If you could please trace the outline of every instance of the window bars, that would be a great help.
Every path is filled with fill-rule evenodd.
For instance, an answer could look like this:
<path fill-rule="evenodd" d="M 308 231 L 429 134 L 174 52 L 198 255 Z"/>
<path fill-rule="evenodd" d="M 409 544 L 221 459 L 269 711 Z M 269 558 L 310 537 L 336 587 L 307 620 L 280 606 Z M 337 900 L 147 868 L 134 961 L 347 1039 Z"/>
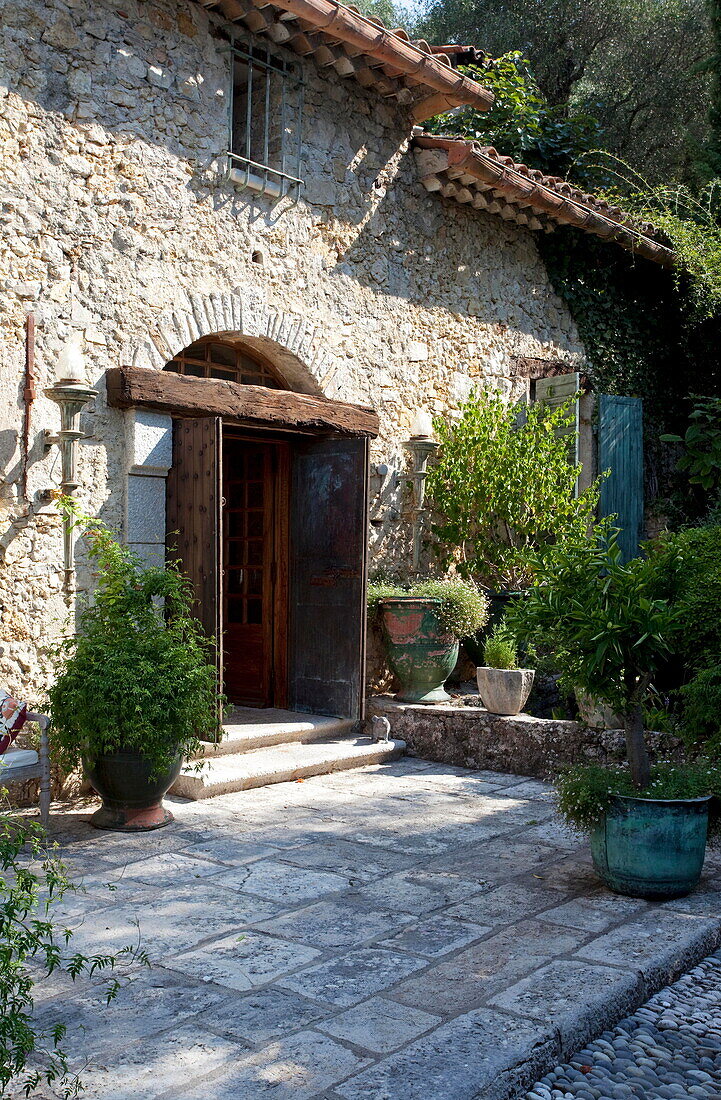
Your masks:
<path fill-rule="evenodd" d="M 299 65 L 272 54 L 267 44 L 242 44 L 234 40 L 231 47 L 231 70 L 229 116 L 229 170 L 231 179 L 240 186 L 276 198 L 289 194 L 296 199 L 301 185 L 300 172 L 303 101 L 304 87 Z"/>

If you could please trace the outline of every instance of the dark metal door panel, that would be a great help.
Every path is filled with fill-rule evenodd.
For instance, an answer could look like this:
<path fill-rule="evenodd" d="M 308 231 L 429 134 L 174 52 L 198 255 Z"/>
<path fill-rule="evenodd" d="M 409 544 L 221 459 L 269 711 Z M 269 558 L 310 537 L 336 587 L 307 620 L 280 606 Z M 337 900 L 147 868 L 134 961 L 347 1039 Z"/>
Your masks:
<path fill-rule="evenodd" d="M 206 633 L 216 639 L 216 646 L 221 647 L 222 632 L 220 517 L 222 465 L 222 422 L 220 418 L 204 418 L 175 420 L 173 426 L 173 464 L 168 476 L 166 515 L 167 545 L 169 555 L 179 559 L 194 588 L 195 596 L 194 610 Z M 217 657 L 219 670 L 222 662 L 219 651 Z"/>
<path fill-rule="evenodd" d="M 290 705 L 296 709 L 356 719 L 362 718 L 364 699 L 367 545 L 368 442 L 363 438 L 325 438 L 302 441 L 295 446 L 292 462 L 291 517 L 291 637 L 289 671 Z"/>

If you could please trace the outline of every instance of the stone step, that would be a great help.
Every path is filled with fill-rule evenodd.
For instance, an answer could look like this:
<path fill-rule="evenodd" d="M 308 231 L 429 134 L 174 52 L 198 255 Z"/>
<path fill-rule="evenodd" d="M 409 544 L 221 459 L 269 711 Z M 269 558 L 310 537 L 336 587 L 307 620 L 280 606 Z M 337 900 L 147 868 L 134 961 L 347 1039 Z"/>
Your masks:
<path fill-rule="evenodd" d="M 274 709 L 234 708 L 225 722 L 223 738 L 218 744 L 206 742 L 193 759 L 207 758 L 216 759 L 220 755 L 235 755 L 275 745 L 293 743 L 309 743 L 320 740 L 336 739 L 356 731 L 358 724 L 354 719 L 345 719 Z"/>
<path fill-rule="evenodd" d="M 365 737 L 349 737 L 307 744 L 296 742 L 270 746 L 241 753 L 208 757 L 204 760 L 202 772 L 196 774 L 192 764 L 186 765 L 170 791 L 174 795 L 197 800 L 242 790 L 389 761 L 399 757 L 405 752 L 405 742 L 398 740 L 386 742 L 374 742 Z"/>

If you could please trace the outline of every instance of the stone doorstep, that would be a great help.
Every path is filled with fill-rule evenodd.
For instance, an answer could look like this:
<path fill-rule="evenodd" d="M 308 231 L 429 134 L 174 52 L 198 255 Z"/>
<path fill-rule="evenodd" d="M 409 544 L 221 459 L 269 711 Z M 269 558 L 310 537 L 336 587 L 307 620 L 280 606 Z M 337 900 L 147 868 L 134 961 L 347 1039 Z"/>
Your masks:
<path fill-rule="evenodd" d="M 206 757 L 202 772 L 194 772 L 192 764 L 186 766 L 171 789 L 170 794 L 195 800 L 238 791 L 390 761 L 402 756 L 406 747 L 404 741 L 375 742 L 363 737 L 348 737 L 306 744 L 293 742 L 238 753 L 221 755 L 216 758 Z"/>
<path fill-rule="evenodd" d="M 223 739 L 216 743 L 206 742 L 193 759 L 214 758 L 224 755 L 234 755 L 276 745 L 292 743 L 307 743 L 341 737 L 356 731 L 358 724 L 355 720 L 330 717 L 276 709 L 263 710 L 235 707 L 223 726 Z"/>

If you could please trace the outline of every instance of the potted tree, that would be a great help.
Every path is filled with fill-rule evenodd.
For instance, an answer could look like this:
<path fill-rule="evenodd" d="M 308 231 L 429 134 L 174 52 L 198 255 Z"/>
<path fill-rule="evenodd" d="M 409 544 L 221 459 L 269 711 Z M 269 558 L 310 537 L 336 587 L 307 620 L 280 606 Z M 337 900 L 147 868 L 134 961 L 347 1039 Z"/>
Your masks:
<path fill-rule="evenodd" d="M 515 599 L 532 583 L 539 556 L 543 561 L 557 546 L 585 535 L 595 520 L 599 494 L 599 481 L 577 494 L 580 466 L 570 461 L 569 439 L 574 432 L 573 400 L 554 408 L 537 402 L 521 410 L 498 393 L 478 393 L 463 406 L 460 417 L 435 420 L 434 425 L 440 448 L 426 480 L 426 496 L 432 508 L 432 549 L 444 570 L 454 565 L 461 576 L 474 579 L 484 587 L 490 601 L 490 625 L 495 626 Z M 483 636 L 463 638 L 465 648 L 476 665 L 482 665 Z"/>
<path fill-rule="evenodd" d="M 513 637 L 503 623 L 499 623 L 486 640 L 484 647 L 484 655 L 485 665 L 477 667 L 476 672 L 479 695 L 487 712 L 503 715 L 516 715 L 522 711 L 532 688 L 535 673 L 533 669 L 518 669 L 517 647 Z"/>
<path fill-rule="evenodd" d="M 670 546 L 663 553 L 646 546 L 647 555 L 623 563 L 615 535 L 601 530 L 594 537 L 560 549 L 539 568 L 536 583 L 508 614 L 513 630 L 551 644 L 559 667 L 580 688 L 616 710 L 623 718 L 628 766 L 579 765 L 567 770 L 557 781 L 560 811 L 569 823 L 590 833 L 593 862 L 601 878 L 613 891 L 638 897 L 665 898 L 687 894 L 698 883 L 704 859 L 711 799 L 721 792 L 721 774 L 706 762 L 675 765 L 668 763 L 651 764 L 645 736 L 643 707 L 656 669 L 671 650 L 677 622 L 673 599 L 678 562 Z M 717 818 L 713 804 L 712 824 Z"/>
<path fill-rule="evenodd" d="M 163 797 L 178 775 L 183 761 L 198 749 L 200 736 L 217 734 L 220 711 L 216 667 L 211 661 L 211 645 L 191 612 L 192 588 L 176 563 L 147 567 L 130 549 L 120 546 L 103 523 L 80 516 L 72 505 L 67 506 L 84 530 L 90 556 L 97 566 L 97 589 L 80 609 L 78 632 L 63 641 L 56 652 L 58 674 L 50 691 L 54 756 L 68 772 L 80 766 L 104 803 L 91 819 L 95 827 L 132 831 L 155 829 L 171 822 L 172 816 L 162 803 Z"/>
<path fill-rule="evenodd" d="M 488 613 L 488 600 L 473 583 L 458 579 L 448 580 L 429 580 L 407 587 L 379 584 L 369 586 L 369 611 L 372 618 L 380 623 L 390 666 L 400 682 L 401 687 L 395 698 L 399 701 L 418 703 L 444 702 L 450 698 L 444 689 L 445 682 L 453 670 L 458 658 L 459 638 L 480 628 L 486 620 Z"/>

